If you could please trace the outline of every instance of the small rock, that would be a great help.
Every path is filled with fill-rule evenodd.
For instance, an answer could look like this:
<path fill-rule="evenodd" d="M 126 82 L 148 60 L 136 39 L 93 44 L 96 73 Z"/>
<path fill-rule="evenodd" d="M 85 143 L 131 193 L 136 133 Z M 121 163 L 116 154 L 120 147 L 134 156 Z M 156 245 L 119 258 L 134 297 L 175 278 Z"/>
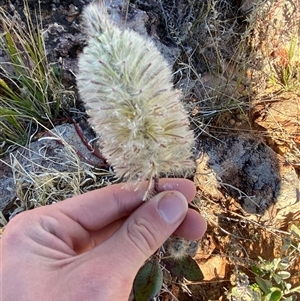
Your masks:
<path fill-rule="evenodd" d="M 200 263 L 199 265 L 204 277 L 203 281 L 209 281 L 219 279 L 224 279 L 226 275 L 226 271 L 228 263 L 226 259 L 226 257 L 220 255 L 216 255 L 211 257 L 204 263 L 202 264 Z"/>
<path fill-rule="evenodd" d="M 3 211 L 7 206 L 11 204 L 16 197 L 15 182 L 14 184 L 13 174 L 11 169 L 9 165 L 10 164 L 9 159 L 10 158 L 3 159 L 5 160 L 0 159 L 0 180 L 1 178 L 0 185 L 0 211 Z"/>

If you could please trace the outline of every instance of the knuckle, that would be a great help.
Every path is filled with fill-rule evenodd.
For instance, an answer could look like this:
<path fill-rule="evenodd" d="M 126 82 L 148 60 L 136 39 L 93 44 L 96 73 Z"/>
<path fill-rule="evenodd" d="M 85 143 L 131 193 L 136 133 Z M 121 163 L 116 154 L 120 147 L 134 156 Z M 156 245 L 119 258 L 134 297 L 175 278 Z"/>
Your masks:
<path fill-rule="evenodd" d="M 132 219 L 128 224 L 127 230 L 127 234 L 130 240 L 136 248 L 140 251 L 147 257 L 148 257 L 154 253 L 158 247 L 158 242 L 155 233 L 155 226 L 144 219 L 139 217 Z"/>

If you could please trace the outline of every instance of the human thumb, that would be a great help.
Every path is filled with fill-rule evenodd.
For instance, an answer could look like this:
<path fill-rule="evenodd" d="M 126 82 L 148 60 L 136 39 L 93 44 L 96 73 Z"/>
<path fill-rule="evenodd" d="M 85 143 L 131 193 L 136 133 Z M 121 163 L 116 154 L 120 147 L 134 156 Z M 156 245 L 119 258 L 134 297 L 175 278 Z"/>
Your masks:
<path fill-rule="evenodd" d="M 114 249 L 122 252 L 120 256 L 122 261 L 122 267 L 134 276 L 145 261 L 148 258 L 157 250 L 178 227 L 181 224 L 185 217 L 188 209 L 188 203 L 184 195 L 177 191 L 165 191 L 156 195 L 151 199 L 147 201 L 132 213 L 115 235 L 114 239 L 116 244 Z"/>

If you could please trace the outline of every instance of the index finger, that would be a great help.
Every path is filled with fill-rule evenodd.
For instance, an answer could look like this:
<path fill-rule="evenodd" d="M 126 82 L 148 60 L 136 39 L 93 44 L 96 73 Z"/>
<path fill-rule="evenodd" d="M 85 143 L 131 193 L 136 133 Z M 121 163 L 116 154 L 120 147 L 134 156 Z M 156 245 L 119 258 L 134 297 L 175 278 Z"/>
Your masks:
<path fill-rule="evenodd" d="M 139 189 L 136 191 L 132 191 L 124 189 L 124 184 L 117 184 L 109 186 L 83 194 L 53 205 L 59 207 L 61 212 L 78 223 L 84 228 L 89 231 L 95 231 L 100 229 L 121 218 L 129 215 L 139 206 L 143 203 L 142 199 L 145 193 L 147 186 L 147 182 L 141 184 Z M 194 183 L 192 181 L 185 179 L 180 179 L 168 178 L 168 179 L 159 179 L 159 189 L 165 191 L 175 190 L 181 192 L 186 198 L 188 202 L 191 202 L 195 196 L 196 190 Z"/>

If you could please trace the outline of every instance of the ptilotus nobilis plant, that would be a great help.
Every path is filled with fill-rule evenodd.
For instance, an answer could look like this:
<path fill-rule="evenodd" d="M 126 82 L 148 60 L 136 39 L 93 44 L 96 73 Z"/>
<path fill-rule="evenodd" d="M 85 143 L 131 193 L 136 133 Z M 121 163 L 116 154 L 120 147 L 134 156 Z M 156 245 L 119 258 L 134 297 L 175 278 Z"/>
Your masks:
<path fill-rule="evenodd" d="M 191 152 L 194 138 L 193 133 L 189 128 L 189 122 L 187 114 L 181 102 L 182 95 L 180 91 L 174 89 L 172 82 L 172 70 L 152 41 L 129 29 L 120 29 L 109 18 L 105 5 L 100 1 L 89 5 L 82 11 L 83 27 L 88 37 L 88 43 L 79 59 L 79 70 L 77 78 L 79 93 L 87 109 L 90 124 L 98 136 L 102 153 L 114 170 L 116 177 L 133 184 L 136 190 L 141 181 L 148 180 L 148 189 L 143 199 L 147 199 L 153 187 L 153 179 L 157 179 L 161 174 L 182 175 L 189 173 L 194 169 L 194 163 Z"/>

